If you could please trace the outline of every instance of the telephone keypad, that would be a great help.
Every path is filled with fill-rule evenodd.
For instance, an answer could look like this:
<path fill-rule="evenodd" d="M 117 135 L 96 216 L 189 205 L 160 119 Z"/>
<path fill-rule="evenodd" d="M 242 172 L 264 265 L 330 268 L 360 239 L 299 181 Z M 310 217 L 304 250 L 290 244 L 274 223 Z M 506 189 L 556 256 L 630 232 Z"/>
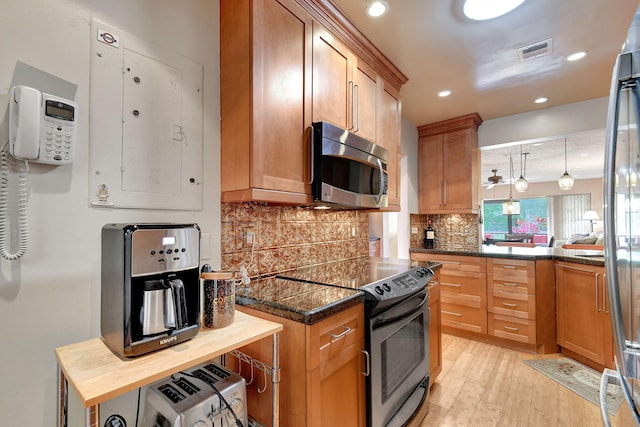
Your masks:
<path fill-rule="evenodd" d="M 68 162 L 71 158 L 71 141 L 73 137 L 73 127 L 69 126 L 64 126 L 54 123 L 54 120 L 47 117 L 44 118 L 45 130 L 44 129 L 45 137 L 45 158 L 60 161 L 64 160 Z"/>

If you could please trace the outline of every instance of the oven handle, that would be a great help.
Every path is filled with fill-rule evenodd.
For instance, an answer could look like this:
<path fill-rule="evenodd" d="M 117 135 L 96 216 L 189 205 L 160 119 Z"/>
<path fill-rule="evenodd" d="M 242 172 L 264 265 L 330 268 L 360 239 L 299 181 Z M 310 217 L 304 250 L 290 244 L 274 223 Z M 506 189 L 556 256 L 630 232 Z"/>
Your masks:
<path fill-rule="evenodd" d="M 371 372 L 370 367 L 370 357 L 369 352 L 365 350 L 361 350 L 361 352 L 365 355 L 366 361 L 366 368 L 365 372 L 361 372 L 362 375 L 365 376 L 369 376 Z"/>
<path fill-rule="evenodd" d="M 372 325 L 372 330 L 380 328 L 386 325 L 401 321 L 407 318 L 412 316 L 416 313 L 420 311 L 428 299 L 427 293 L 422 293 L 412 298 L 420 297 L 420 301 L 417 306 L 412 309 L 408 312 L 402 314 L 388 319 L 381 318 L 375 319 Z"/>

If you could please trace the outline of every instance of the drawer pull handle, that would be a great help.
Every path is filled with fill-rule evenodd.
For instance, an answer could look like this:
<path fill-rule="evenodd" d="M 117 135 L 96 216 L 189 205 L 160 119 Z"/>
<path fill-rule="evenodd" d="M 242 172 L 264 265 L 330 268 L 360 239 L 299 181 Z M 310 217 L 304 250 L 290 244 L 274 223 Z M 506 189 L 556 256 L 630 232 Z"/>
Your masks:
<path fill-rule="evenodd" d="M 516 332 L 520 329 L 519 328 L 507 326 L 505 324 L 504 329 L 511 331 Z"/>
<path fill-rule="evenodd" d="M 441 282 L 441 285 L 446 286 L 458 288 L 462 287 L 462 285 L 461 284 L 457 284 L 451 283 Z"/>
<path fill-rule="evenodd" d="M 503 286 L 508 287 L 516 287 L 519 285 L 516 283 L 512 283 L 502 282 Z"/>
<path fill-rule="evenodd" d="M 517 269 L 517 267 L 515 266 L 508 265 L 504 265 L 503 268 L 506 269 Z"/>
<path fill-rule="evenodd" d="M 338 334 L 329 334 L 332 339 L 331 338 L 331 343 L 332 343 L 342 338 L 348 334 L 352 330 L 351 328 L 347 326 L 342 326 L 346 329 L 344 331 Z"/>
<path fill-rule="evenodd" d="M 453 312 L 445 311 L 446 310 L 441 310 L 442 315 L 443 314 L 454 315 L 452 316 L 462 317 L 462 314 Z"/>
<path fill-rule="evenodd" d="M 519 304 L 511 303 L 503 302 L 502 304 L 507 307 L 517 307 L 518 305 Z"/>
<path fill-rule="evenodd" d="M 461 264 L 460 262 L 450 261 L 440 261 L 436 260 L 433 262 L 437 262 L 443 264 L 459 265 Z"/>

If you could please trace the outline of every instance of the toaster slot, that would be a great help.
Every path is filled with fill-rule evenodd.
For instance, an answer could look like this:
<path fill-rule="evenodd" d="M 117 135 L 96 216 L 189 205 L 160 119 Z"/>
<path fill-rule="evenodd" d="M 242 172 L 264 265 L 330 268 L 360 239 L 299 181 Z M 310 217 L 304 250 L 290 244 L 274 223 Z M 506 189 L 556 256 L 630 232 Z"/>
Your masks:
<path fill-rule="evenodd" d="M 191 375 L 192 375 L 210 385 L 211 385 L 215 384 L 218 380 L 207 373 L 202 369 L 197 369 L 193 371 L 192 370 Z"/>
<path fill-rule="evenodd" d="M 174 403 L 177 403 L 185 399 L 185 396 L 172 386 L 169 384 L 164 384 L 160 386 L 159 385 L 158 389 L 162 394 Z"/>
<path fill-rule="evenodd" d="M 231 375 L 231 373 L 214 364 L 208 364 L 204 366 L 204 368 L 212 373 L 217 377 L 220 379 L 224 379 Z"/>
<path fill-rule="evenodd" d="M 200 391 L 200 388 L 199 388 L 184 378 L 179 378 L 178 380 L 173 382 L 181 389 L 184 390 L 187 394 L 191 395 L 195 394 Z"/>

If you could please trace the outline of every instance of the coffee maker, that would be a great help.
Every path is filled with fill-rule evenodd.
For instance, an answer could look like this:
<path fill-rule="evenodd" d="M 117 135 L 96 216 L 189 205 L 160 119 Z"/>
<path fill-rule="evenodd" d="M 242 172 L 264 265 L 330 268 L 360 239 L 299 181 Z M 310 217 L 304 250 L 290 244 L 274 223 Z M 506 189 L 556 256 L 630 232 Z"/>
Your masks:
<path fill-rule="evenodd" d="M 134 357 L 185 341 L 195 336 L 199 330 L 200 306 L 199 275 L 200 245 L 200 230 L 197 224 L 107 224 L 102 229 L 101 317 L 101 333 L 104 341 L 117 353 L 126 357 Z"/>

